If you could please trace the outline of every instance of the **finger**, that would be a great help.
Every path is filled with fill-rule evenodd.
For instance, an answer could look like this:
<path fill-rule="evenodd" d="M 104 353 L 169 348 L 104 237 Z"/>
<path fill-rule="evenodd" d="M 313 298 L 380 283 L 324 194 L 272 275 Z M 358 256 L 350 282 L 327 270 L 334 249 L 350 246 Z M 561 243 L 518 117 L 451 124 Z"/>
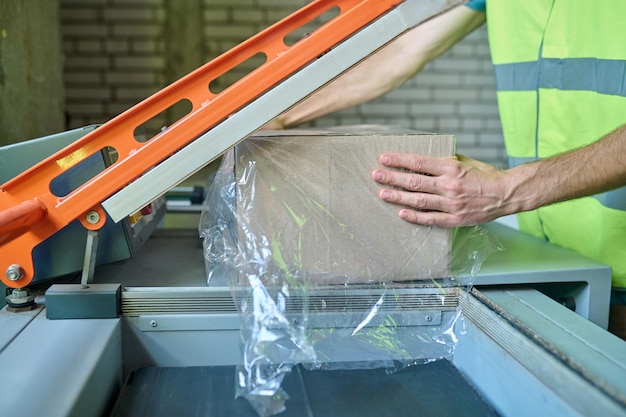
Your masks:
<path fill-rule="evenodd" d="M 405 189 L 406 190 L 417 192 L 426 192 L 431 193 L 435 192 L 435 180 L 432 176 L 415 173 L 411 173 L 378 169 L 372 172 L 372 179 L 381 184 Z"/>
<path fill-rule="evenodd" d="M 420 210 L 430 210 L 443 211 L 443 200 L 440 196 L 433 194 L 418 192 L 409 192 L 398 190 L 393 190 L 385 189 L 380 191 L 379 196 L 383 201 L 409 207 Z"/>
<path fill-rule="evenodd" d="M 403 169 L 407 169 L 411 171 L 435 176 L 439 176 L 446 173 L 450 164 L 456 163 L 456 158 L 446 157 L 447 158 L 435 157 L 431 157 L 415 154 L 386 153 L 380 156 L 380 161 L 383 166 Z"/>
<path fill-rule="evenodd" d="M 425 212 L 408 209 L 401 209 L 398 214 L 400 218 L 411 223 L 427 226 L 455 227 L 466 226 L 470 224 L 463 224 L 465 223 L 461 219 L 451 214 L 442 212 L 432 211 Z"/>

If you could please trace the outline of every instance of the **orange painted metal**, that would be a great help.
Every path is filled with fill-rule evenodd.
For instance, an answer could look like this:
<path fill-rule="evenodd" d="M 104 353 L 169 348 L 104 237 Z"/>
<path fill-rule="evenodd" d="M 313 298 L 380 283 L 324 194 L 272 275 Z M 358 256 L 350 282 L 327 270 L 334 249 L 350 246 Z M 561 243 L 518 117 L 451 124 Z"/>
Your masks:
<path fill-rule="evenodd" d="M 11 235 L 18 235 L 44 221 L 47 213 L 45 205 L 37 200 L 28 200 L 6 210 L 0 212 L 0 242 L 10 240 Z"/>
<path fill-rule="evenodd" d="M 101 219 L 95 226 L 83 220 L 88 213 L 95 210 L 103 214 L 100 203 L 156 165 L 314 60 L 403 1 L 399 0 L 314 0 L 306 6 L 148 98 L 22 174 L 0 186 L 0 278 L 8 287 L 19 288 L 31 283 L 34 272 L 32 257 L 33 248 L 77 218 L 88 228 L 100 228 L 105 221 Z M 49 191 L 51 181 L 90 156 L 108 147 L 118 152 L 118 161 L 66 196 L 56 196 Z M 193 106 L 188 114 L 148 141 L 143 143 L 136 140 L 134 134 L 136 128 L 182 100 L 188 100 Z M 209 91 L 209 83 L 259 53 L 266 55 L 266 62 L 217 95 Z M 284 38 L 334 8 L 340 10 L 337 16 L 291 46 L 285 44 Z M 12 265 L 20 265 L 24 271 L 24 277 L 17 281 L 7 280 L 4 272 Z M 12 214 L 18 207 L 26 221 L 20 225 L 14 224 Z"/>

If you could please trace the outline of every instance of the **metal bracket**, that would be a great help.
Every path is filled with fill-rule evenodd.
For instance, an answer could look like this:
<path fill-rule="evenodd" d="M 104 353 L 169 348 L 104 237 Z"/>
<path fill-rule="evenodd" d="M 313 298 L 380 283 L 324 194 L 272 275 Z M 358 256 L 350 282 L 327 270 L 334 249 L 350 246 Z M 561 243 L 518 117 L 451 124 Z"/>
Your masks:
<path fill-rule="evenodd" d="M 83 288 L 87 288 L 89 284 L 93 283 L 99 239 L 99 230 L 88 230 L 87 239 L 85 249 L 85 254 L 81 279 L 81 284 Z"/>

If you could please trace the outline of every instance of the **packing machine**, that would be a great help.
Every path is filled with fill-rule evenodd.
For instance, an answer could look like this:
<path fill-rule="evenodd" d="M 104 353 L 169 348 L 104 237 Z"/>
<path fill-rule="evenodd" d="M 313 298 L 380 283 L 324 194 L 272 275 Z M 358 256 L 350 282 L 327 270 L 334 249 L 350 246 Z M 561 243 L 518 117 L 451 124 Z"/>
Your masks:
<path fill-rule="evenodd" d="M 227 415 L 252 416 L 258 415 L 243 398 L 235 398 L 235 366 L 242 362 L 240 343 L 241 316 L 235 304 L 231 287 L 219 278 L 207 286 L 201 244 L 196 231 L 157 229 L 133 259 L 96 267 L 96 283 L 77 296 L 80 285 L 54 284 L 45 296 L 53 301 L 38 302 L 33 310 L 20 312 L 0 311 L 0 362 L 5 384 L 0 400 L 4 415 L 89 416 L 164 416 L 168 415 L 211 416 Z M 546 293 L 558 294 L 561 283 L 564 289 L 559 298 L 572 296 L 572 288 L 582 293 L 595 290 L 585 280 L 608 280 L 608 268 L 499 224 L 491 224 L 486 227 L 509 248 L 488 258 L 471 291 L 451 291 L 444 307 L 430 303 L 431 291 L 411 287 L 398 292 L 404 301 L 401 315 L 408 317 L 406 327 L 427 325 L 426 321 L 416 322 L 415 317 L 434 317 L 460 307 L 466 325 L 451 356 L 438 361 L 412 366 L 387 375 L 383 369 L 355 370 L 308 370 L 297 366 L 286 377 L 283 385 L 290 397 L 283 415 L 340 416 L 373 415 L 465 415 L 523 416 L 534 415 L 587 416 L 623 416 L 626 412 L 626 390 L 623 384 L 626 368 L 624 342 Z M 346 297 L 365 304 L 375 290 L 364 293 L 362 288 L 323 294 L 329 305 L 333 299 Z M 336 352 L 350 352 L 351 357 L 340 356 L 327 359 L 336 363 L 369 359 L 366 351 L 359 356 L 348 342 Z M 523 277 L 516 285 L 511 280 L 511 274 Z M 117 306 L 109 293 L 120 294 Z M 545 254 L 540 258 L 526 258 L 537 252 Z M 554 285 L 548 292 L 543 292 L 543 285 Z M 561 274 L 569 276 L 567 281 L 559 282 Z"/>
<path fill-rule="evenodd" d="M 459 2 L 448 0 L 315 0 L 299 11 L 107 123 L 0 149 L 3 165 L 24 158 L 25 165 L 3 179 L 0 196 L 0 266 L 2 282 L 7 288 L 7 306 L 0 313 L 0 364 L 5 388 L 0 392 L 0 411 L 6 416 L 153 416 L 170 415 L 209 416 L 258 415 L 248 402 L 235 396 L 235 366 L 242 362 L 240 343 L 241 318 L 235 303 L 236 292 L 219 276 L 207 285 L 202 246 L 196 232 L 157 228 L 164 211 L 164 194 L 281 113 L 411 27 Z M 398 308 L 393 317 L 405 328 L 431 326 L 438 318 L 460 310 L 463 320 L 453 352 L 448 357 L 387 373 L 378 369 L 309 369 L 297 364 L 283 381 L 289 395 L 283 415 L 332 416 L 373 415 L 494 415 L 626 416 L 626 344 L 606 331 L 611 280 L 610 268 L 494 222 L 486 227 L 507 249 L 488 257 L 470 290 L 458 288 L 438 289 L 406 286 L 396 289 Z M 192 106 L 186 116 L 147 139 L 138 137 L 138 127 L 182 100 Z M 267 62 L 217 95 L 206 89 L 210 82 L 260 52 Z M 318 293 L 325 306 L 338 299 L 367 304 L 381 289 L 364 286 Z M 283 37 L 332 8 L 339 10 L 337 16 L 289 47 Z M 354 350 L 349 339 L 325 360 L 333 365 L 368 359 L 367 353 Z M 37 161 L 25 161 L 38 148 Z M 330 308 L 324 314 L 343 314 Z"/>

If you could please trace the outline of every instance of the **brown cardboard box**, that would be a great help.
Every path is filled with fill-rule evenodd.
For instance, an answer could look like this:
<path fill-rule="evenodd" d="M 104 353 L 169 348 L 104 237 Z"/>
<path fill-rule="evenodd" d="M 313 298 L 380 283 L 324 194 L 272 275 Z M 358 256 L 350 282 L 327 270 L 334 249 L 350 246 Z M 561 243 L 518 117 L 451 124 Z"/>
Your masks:
<path fill-rule="evenodd" d="M 414 225 L 400 219 L 397 214 L 399 207 L 382 201 L 377 197 L 381 187 L 371 179 L 371 171 L 379 166 L 379 154 L 386 152 L 418 153 L 434 156 L 450 156 L 454 154 L 455 142 L 453 136 L 376 128 L 360 128 L 319 131 L 302 131 L 262 132 L 238 145 L 235 150 L 235 175 L 238 186 L 238 237 L 242 247 L 249 252 L 248 259 L 255 264 L 266 262 L 268 275 L 282 276 L 288 280 L 304 280 L 317 284 L 332 284 L 411 280 L 447 277 L 451 243 L 450 229 Z M 261 247 L 271 247 L 271 255 L 264 262 Z"/>

